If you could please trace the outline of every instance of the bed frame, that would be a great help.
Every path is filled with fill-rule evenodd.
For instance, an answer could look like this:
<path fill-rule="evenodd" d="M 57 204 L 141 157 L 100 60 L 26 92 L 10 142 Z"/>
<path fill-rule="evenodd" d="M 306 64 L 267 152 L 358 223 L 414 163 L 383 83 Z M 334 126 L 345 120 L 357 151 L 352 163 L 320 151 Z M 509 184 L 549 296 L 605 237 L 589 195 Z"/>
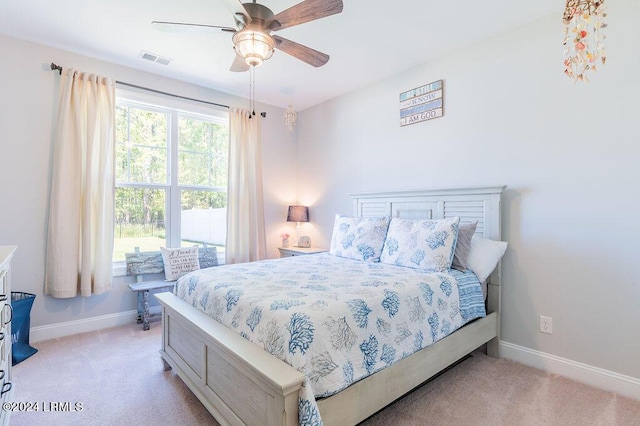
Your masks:
<path fill-rule="evenodd" d="M 290 426 L 298 424 L 298 392 L 304 381 L 304 375 L 285 363 L 170 293 L 166 292 L 155 295 L 162 306 L 163 335 L 161 353 L 166 369 L 172 368 L 181 378 L 221 425 L 277 425 Z M 473 351 L 486 344 L 486 354 L 499 358 L 500 322 L 500 264 L 490 278 L 487 294 L 487 316 L 470 323 L 441 340 L 327 398 L 317 400 L 324 425 L 340 425 L 355 424 L 367 418 Z M 478 220 L 477 235 L 496 240 L 501 238 L 500 199 L 504 187 L 484 187 L 444 190 L 433 190 L 352 194 L 355 213 L 359 216 L 391 215 L 395 217 L 421 219 L 427 218 L 438 219 L 460 215 L 462 224 Z"/>

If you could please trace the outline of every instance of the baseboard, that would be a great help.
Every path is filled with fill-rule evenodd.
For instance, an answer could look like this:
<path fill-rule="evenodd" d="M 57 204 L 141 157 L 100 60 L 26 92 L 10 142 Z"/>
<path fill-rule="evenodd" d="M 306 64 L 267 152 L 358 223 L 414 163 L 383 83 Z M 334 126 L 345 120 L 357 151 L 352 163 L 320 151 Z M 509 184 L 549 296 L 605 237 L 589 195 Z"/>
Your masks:
<path fill-rule="evenodd" d="M 554 374 L 561 376 L 605 390 L 615 392 L 627 397 L 640 400 L 640 379 L 624 375 L 550 354 L 534 350 L 507 342 L 501 341 L 500 346 L 501 356 L 508 359 Z"/>
<path fill-rule="evenodd" d="M 30 343 L 57 338 L 114 327 L 135 323 L 137 318 L 137 310 L 117 313 L 78 320 L 42 326 L 32 327 L 30 330 Z"/>

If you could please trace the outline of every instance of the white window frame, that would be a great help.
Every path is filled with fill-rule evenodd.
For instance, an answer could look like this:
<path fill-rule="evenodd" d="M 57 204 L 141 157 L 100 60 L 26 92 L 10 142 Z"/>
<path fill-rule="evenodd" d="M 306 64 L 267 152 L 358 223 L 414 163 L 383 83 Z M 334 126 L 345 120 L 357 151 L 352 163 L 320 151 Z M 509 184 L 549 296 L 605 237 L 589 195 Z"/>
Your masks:
<path fill-rule="evenodd" d="M 179 153 L 178 138 L 179 127 L 177 123 L 180 117 L 189 117 L 221 124 L 229 126 L 229 114 L 227 108 L 210 105 L 136 89 L 125 89 L 118 87 L 116 91 L 116 104 L 142 108 L 163 113 L 168 113 L 167 132 L 168 143 L 167 182 L 163 184 L 153 183 L 116 183 L 116 187 L 149 188 L 165 189 L 165 227 L 167 231 L 167 247 L 179 247 L 181 242 L 181 190 L 210 191 L 223 188 L 217 187 L 193 185 L 178 185 L 178 157 Z M 113 276 L 126 276 L 126 265 L 124 261 L 113 261 Z"/>

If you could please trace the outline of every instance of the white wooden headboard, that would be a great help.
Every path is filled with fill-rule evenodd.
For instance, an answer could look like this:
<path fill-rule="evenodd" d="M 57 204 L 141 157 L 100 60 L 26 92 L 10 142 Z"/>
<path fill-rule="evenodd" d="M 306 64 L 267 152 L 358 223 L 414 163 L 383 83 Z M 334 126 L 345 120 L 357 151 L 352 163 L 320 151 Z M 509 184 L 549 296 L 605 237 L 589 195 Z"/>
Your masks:
<path fill-rule="evenodd" d="M 501 240 L 501 210 L 500 206 L 501 196 L 505 186 L 491 187 L 461 188 L 455 189 L 403 191 L 391 192 L 350 194 L 354 204 L 354 212 L 356 216 L 370 217 L 383 215 L 411 219 L 439 219 L 457 216 L 461 218 L 461 223 L 469 223 L 478 220 L 476 231 L 477 235 L 496 240 Z"/>
<path fill-rule="evenodd" d="M 469 223 L 478 220 L 476 231 L 477 235 L 495 240 L 501 240 L 501 194 L 506 186 L 490 187 L 464 188 L 440 190 L 425 190 L 351 194 L 354 205 L 354 212 L 356 216 L 380 216 L 385 215 L 395 217 L 415 219 L 439 219 L 456 216 L 461 217 L 461 223 Z M 486 304 L 488 313 L 496 312 L 498 316 L 498 336 L 488 349 L 488 353 L 499 354 L 500 317 L 501 305 L 501 261 L 487 281 L 488 286 Z"/>

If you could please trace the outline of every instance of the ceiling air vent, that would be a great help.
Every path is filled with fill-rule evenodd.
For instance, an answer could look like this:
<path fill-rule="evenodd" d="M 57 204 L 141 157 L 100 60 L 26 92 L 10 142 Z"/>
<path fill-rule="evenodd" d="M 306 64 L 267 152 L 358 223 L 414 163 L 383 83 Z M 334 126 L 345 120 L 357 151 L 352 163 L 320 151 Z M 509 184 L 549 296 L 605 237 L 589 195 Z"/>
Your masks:
<path fill-rule="evenodd" d="M 173 60 L 169 58 L 163 57 L 159 55 L 144 51 L 141 51 L 139 57 L 143 59 L 163 65 L 169 65 Z"/>

